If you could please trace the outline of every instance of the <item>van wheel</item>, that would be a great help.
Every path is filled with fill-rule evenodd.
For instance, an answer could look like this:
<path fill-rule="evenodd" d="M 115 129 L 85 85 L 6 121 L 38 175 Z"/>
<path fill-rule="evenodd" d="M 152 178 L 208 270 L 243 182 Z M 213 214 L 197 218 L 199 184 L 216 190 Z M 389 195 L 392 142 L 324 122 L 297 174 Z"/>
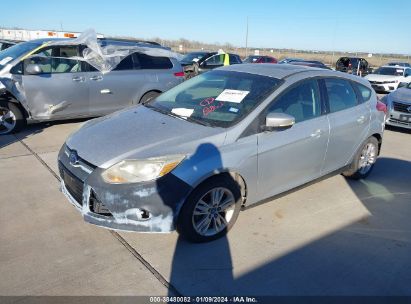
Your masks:
<path fill-rule="evenodd" d="M 350 169 L 342 173 L 344 176 L 351 179 L 363 179 L 367 177 L 371 172 L 377 159 L 378 154 L 379 146 L 378 140 L 374 137 L 370 137 L 364 144 L 361 149 L 357 153 L 354 159 Z"/>
<path fill-rule="evenodd" d="M 147 92 L 145 95 L 144 94 L 140 100 L 140 104 L 145 104 L 149 102 L 153 99 L 160 95 L 161 93 L 154 91 L 149 91 L 151 92 Z"/>
<path fill-rule="evenodd" d="M 202 184 L 192 192 L 192 194 L 188 197 L 179 214 L 177 225 L 177 231 L 186 239 L 191 242 L 208 242 L 219 238 L 225 235 L 231 228 L 234 224 L 239 214 L 241 207 L 241 195 L 240 186 L 231 177 L 219 176 L 208 181 Z"/>
<path fill-rule="evenodd" d="M 19 106 L 11 102 L 0 100 L 0 135 L 9 134 L 14 133 L 22 129 L 26 124 L 26 120 Z"/>

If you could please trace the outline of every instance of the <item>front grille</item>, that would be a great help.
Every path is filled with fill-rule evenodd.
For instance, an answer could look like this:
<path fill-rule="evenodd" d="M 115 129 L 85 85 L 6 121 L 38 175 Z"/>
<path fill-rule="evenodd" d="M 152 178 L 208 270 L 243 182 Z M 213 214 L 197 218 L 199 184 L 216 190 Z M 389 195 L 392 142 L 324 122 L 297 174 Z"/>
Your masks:
<path fill-rule="evenodd" d="M 59 167 L 60 175 L 64 183 L 67 190 L 70 194 L 76 201 L 78 204 L 82 205 L 83 191 L 83 182 L 68 170 L 63 164 L 59 162 Z"/>
<path fill-rule="evenodd" d="M 411 104 L 405 104 L 397 102 L 393 102 L 393 106 L 395 111 L 407 113 L 411 113 L 411 112 L 407 109 L 411 107 Z"/>

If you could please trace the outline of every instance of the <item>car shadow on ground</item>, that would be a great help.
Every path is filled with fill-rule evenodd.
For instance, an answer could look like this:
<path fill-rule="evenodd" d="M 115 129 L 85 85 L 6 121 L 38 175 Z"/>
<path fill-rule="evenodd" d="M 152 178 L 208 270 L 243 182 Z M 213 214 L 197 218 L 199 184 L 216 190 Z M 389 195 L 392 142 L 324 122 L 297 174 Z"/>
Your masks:
<path fill-rule="evenodd" d="M 368 216 L 355 219 L 343 227 L 325 236 L 321 236 L 307 244 L 250 270 L 245 273 L 234 276 L 232 256 L 229 242 L 227 237 L 206 244 L 190 244 L 179 237 L 175 248 L 171 270 L 170 283 L 183 295 L 282 295 L 294 296 L 307 295 L 362 296 L 394 295 L 398 296 L 411 295 L 411 220 L 411 189 L 409 179 L 411 172 L 411 162 L 392 158 L 381 157 L 376 164 L 374 170 L 366 180 L 354 181 L 347 181 L 348 185 L 368 212 Z M 256 259 L 249 255 L 250 265 Z M 246 210 L 239 216 L 247 216 Z M 247 242 L 246 238 L 240 242 Z"/>
<path fill-rule="evenodd" d="M 70 123 L 78 123 L 85 122 L 91 118 L 84 118 L 82 119 L 66 120 L 46 122 L 35 123 L 29 124 L 22 130 L 16 133 L 12 134 L 4 135 L 0 135 L 0 149 L 19 141 L 23 140 L 34 135 L 41 133 L 48 128 L 52 126 Z"/>

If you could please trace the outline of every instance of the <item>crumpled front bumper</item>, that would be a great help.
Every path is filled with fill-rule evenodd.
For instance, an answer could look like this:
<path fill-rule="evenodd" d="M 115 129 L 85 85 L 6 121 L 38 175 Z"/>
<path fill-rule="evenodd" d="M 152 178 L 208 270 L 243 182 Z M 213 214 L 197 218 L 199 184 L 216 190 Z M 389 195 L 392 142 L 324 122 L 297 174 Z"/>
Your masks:
<path fill-rule="evenodd" d="M 61 179 L 61 190 L 67 198 L 81 213 L 85 221 L 92 224 L 111 229 L 119 230 L 145 232 L 169 232 L 175 229 L 175 224 L 178 213 L 187 196 L 191 191 L 191 187 L 171 173 L 157 180 L 144 183 L 120 185 L 108 184 L 101 178 L 102 169 L 94 167 L 90 164 L 80 159 L 79 163 L 74 166 L 70 164 L 69 157 L 70 150 L 64 145 L 59 153 L 58 160 Z"/>

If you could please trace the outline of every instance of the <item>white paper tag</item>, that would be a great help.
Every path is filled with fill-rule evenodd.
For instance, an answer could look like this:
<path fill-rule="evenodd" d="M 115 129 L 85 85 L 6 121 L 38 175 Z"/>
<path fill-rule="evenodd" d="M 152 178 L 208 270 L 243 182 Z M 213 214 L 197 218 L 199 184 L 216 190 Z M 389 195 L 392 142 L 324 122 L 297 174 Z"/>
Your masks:
<path fill-rule="evenodd" d="M 185 117 L 189 117 L 193 114 L 194 110 L 195 109 L 179 108 L 174 108 L 170 111 L 173 113 L 177 115 Z"/>
<path fill-rule="evenodd" d="M 239 109 L 234 107 L 230 107 L 229 110 L 229 112 L 237 113 L 239 110 Z"/>
<path fill-rule="evenodd" d="M 249 94 L 249 91 L 246 91 L 234 90 L 227 89 L 223 91 L 215 100 L 220 101 L 230 102 L 237 103 L 241 103 L 244 98 Z"/>
<path fill-rule="evenodd" d="M 4 65 L 11 61 L 12 60 L 14 59 L 11 57 L 5 57 L 4 59 L 0 61 L 0 65 Z"/>

